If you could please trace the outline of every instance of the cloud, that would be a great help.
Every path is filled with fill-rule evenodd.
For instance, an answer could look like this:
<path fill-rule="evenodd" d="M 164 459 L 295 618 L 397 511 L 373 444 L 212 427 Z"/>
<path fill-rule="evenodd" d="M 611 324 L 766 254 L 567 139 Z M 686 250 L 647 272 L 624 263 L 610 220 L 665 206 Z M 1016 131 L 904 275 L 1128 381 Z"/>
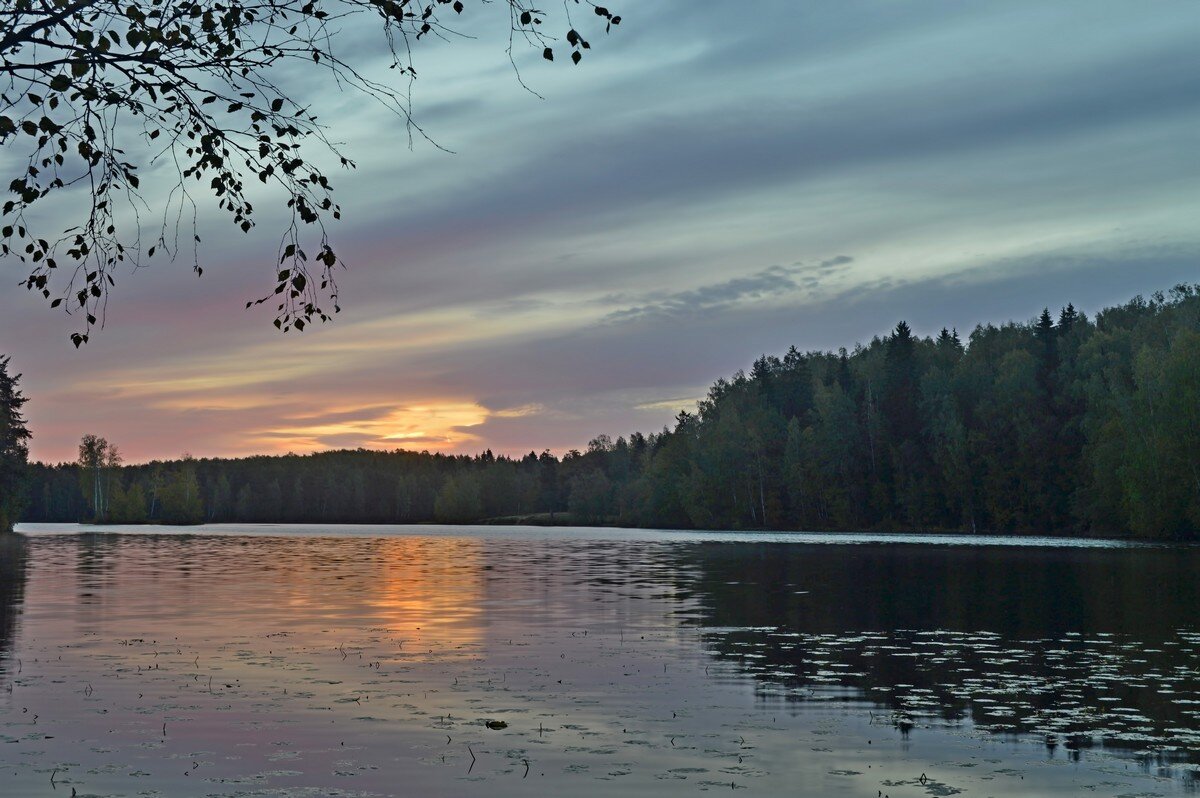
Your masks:
<path fill-rule="evenodd" d="M 660 301 L 612 312 L 604 317 L 604 322 L 619 322 L 646 316 L 681 316 L 724 308 L 746 299 L 758 299 L 765 295 L 778 295 L 788 293 L 796 289 L 796 284 L 788 268 L 773 266 L 747 277 L 735 278 L 727 281 L 669 295 Z"/>
<path fill-rule="evenodd" d="M 1047 304 L 1056 307 L 1071 302 L 1087 310 L 1125 299 L 1147 287 L 1170 285 L 1193 274 L 1200 255 L 1200 244 L 1165 250 L 1152 246 L 1082 257 L 1063 251 L 975 264 L 948 273 L 908 279 L 901 272 L 878 281 L 869 291 L 856 285 L 818 299 L 776 304 L 729 304 L 709 312 L 684 315 L 646 314 L 619 324 L 586 324 L 563 334 L 532 339 L 483 342 L 469 349 L 429 352 L 412 362 L 437 389 L 451 395 L 486 385 L 489 406 L 500 407 L 536 402 L 551 410 L 572 414 L 580 423 L 612 402 L 627 402 L 626 410 L 668 396 L 699 396 L 714 379 L 746 366 L 760 353 L 781 353 L 794 344 L 802 350 L 848 347 L 887 331 L 903 318 L 926 333 L 947 325 L 968 332 L 976 322 L 1024 318 Z M 548 416 L 531 416 L 530 430 Z"/>
<path fill-rule="evenodd" d="M 739 304 L 765 299 L 781 299 L 802 289 L 814 290 L 820 286 L 825 278 L 854 261 L 850 256 L 838 256 L 812 265 L 799 265 L 791 267 L 772 266 L 753 274 L 666 295 L 647 303 L 611 312 L 602 318 L 602 323 L 616 323 L 653 316 L 669 318 L 722 310 Z M 620 299 L 611 296 L 610 301 Z"/>
<path fill-rule="evenodd" d="M 974 4 L 937 0 L 917 4 L 756 2 L 752 10 L 714 27 L 715 0 L 639 7 L 576 68 L 518 51 L 516 60 L 545 102 L 522 90 L 504 53 L 506 18 L 471 17 L 468 39 L 430 45 L 418 58 L 417 118 L 454 156 L 419 142 L 410 152 L 403 125 L 351 94 L 316 88 L 312 101 L 361 168 L 336 174 L 345 220 L 329 231 L 352 267 L 340 279 L 344 311 L 333 324 L 283 338 L 270 327 L 270 315 L 240 308 L 270 287 L 275 231 L 267 201 L 258 234 L 232 236 L 219 214 L 201 215 L 206 271 L 197 281 L 182 263 L 119 276 L 106 328 L 80 353 L 69 346 L 63 323 L 20 291 L 0 291 L 0 348 L 24 374 L 35 457 L 69 459 L 82 432 L 105 434 L 136 460 L 179 453 L 226 454 L 349 446 L 521 451 L 581 446 L 595 433 L 658 429 L 711 384 L 764 352 L 852 345 L 907 319 L 918 331 L 1022 317 L 1069 302 L 1090 309 L 1196 275 L 1195 131 L 1200 123 L 1200 73 L 1193 68 L 1195 3 L 1164 0 L 1154 10 L 1083 0 Z M 807 253 L 854 253 L 820 260 Z"/>

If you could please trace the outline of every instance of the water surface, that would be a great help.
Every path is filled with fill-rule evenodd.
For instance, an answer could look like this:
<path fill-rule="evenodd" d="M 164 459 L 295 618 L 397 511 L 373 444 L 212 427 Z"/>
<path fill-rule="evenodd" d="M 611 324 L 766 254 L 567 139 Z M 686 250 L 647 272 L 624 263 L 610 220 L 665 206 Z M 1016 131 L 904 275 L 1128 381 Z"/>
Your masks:
<path fill-rule="evenodd" d="M 105 529 L 31 525 L 0 547 L 0 777 L 4 795 L 337 796 L 424 795 L 660 795 L 749 789 L 763 795 L 1170 795 L 1193 792 L 1200 766 L 1199 548 L 1068 541 L 869 536 L 700 534 L 619 530 L 468 527 L 237 527 Z"/>

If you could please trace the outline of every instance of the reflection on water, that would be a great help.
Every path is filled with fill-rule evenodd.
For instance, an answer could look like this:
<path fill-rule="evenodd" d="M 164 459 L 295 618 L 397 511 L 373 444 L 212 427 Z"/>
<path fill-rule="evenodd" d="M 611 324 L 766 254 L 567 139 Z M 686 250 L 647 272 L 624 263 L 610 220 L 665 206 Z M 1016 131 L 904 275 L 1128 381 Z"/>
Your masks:
<path fill-rule="evenodd" d="M 6 684 L 12 658 L 11 648 L 22 606 L 26 579 L 26 565 L 28 557 L 28 544 L 23 536 L 0 533 L 0 688 Z"/>
<path fill-rule="evenodd" d="M 762 626 L 779 625 L 809 632 L 938 628 L 960 631 L 987 630 L 1012 638 L 1035 638 L 1090 631 L 1134 634 L 1161 640 L 1198 621 L 1196 609 L 1200 604 L 1200 581 L 1194 578 L 1200 563 L 1200 547 L 1050 548 L 896 545 L 862 545 L 854 547 L 702 544 L 679 551 L 684 561 L 695 560 L 704 576 L 699 586 L 708 597 L 705 614 L 714 625 Z"/>
<path fill-rule="evenodd" d="M 1069 752 L 1096 745 L 1128 749 L 1158 760 L 1193 761 L 1200 752 L 1200 587 L 1196 579 L 1200 548 L 1101 550 L 863 546 L 851 556 L 830 547 L 707 546 L 691 551 L 703 574 L 704 625 L 722 629 L 707 636 L 714 650 L 769 685 L 847 685 L 891 712 L 890 719 L 904 727 L 926 718 L 950 722 L 969 719 L 980 729 L 1037 734 L 1052 750 L 1060 744 Z"/>
<path fill-rule="evenodd" d="M 1200 742 L 1200 625 L 1196 617 L 1198 548 L 1038 548 L 944 545 L 818 545 L 623 531 L 404 528 L 364 530 L 225 527 L 220 534 L 37 534 L 4 550 L 0 574 L 0 674 L 18 656 L 23 666 L 0 701 L 0 769 L 18 795 L 43 791 L 49 779 L 82 795 L 456 795 L 485 788 L 489 796 L 557 793 L 655 795 L 751 787 L 763 794 L 875 795 L 1040 794 L 1159 795 L 1191 790 Z"/>

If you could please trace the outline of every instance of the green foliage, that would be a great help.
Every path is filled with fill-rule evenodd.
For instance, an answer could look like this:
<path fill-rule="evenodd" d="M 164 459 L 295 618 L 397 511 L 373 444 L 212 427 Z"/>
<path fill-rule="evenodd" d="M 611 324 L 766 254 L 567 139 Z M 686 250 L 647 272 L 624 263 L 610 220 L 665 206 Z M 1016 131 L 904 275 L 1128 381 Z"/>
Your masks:
<path fill-rule="evenodd" d="M 108 522 L 115 524 L 142 524 L 148 520 L 145 492 L 140 483 L 135 482 L 127 491 L 117 484 L 112 489 L 109 507 Z"/>
<path fill-rule="evenodd" d="M 480 494 L 479 481 L 473 474 L 464 473 L 451 476 L 445 480 L 435 502 L 434 516 L 437 521 L 449 523 L 461 523 L 479 519 L 482 515 L 483 505 Z"/>
<path fill-rule="evenodd" d="M 185 456 L 182 462 L 176 464 L 167 477 L 164 486 L 159 490 L 160 514 L 157 519 L 164 523 L 182 525 L 202 523 L 204 519 L 204 509 L 194 459 Z"/>
<path fill-rule="evenodd" d="M 0 357 L 0 534 L 11 531 L 13 526 L 22 515 L 27 498 L 28 458 L 27 440 L 32 436 L 25 423 L 22 408 L 28 400 L 20 393 L 18 386 L 21 374 L 10 375 L 8 369 L 10 361 L 9 357 Z"/>
<path fill-rule="evenodd" d="M 113 492 L 120 489 L 120 468 L 122 458 L 117 447 L 101 437 L 86 433 L 82 438 L 78 448 L 78 460 L 81 488 L 89 504 L 92 522 L 103 523 L 110 520 L 110 502 Z"/>
<path fill-rule="evenodd" d="M 965 344 L 955 331 L 921 339 L 904 324 L 850 353 L 788 351 L 783 357 L 761 356 L 748 373 L 717 381 L 694 413 L 680 412 L 672 429 L 615 440 L 603 435 L 559 460 L 547 452 L 514 459 L 486 452 L 475 457 L 406 452 L 345 451 L 232 460 L 189 460 L 123 468 L 108 503 L 112 520 L 138 485 L 149 498 L 148 518 L 169 521 L 412 523 L 434 520 L 454 523 L 533 516 L 582 523 L 613 523 L 664 528 L 856 530 L 866 529 L 1016 533 L 1134 535 L 1150 539 L 1200 538 L 1200 289 L 1182 285 L 1171 292 L 1102 311 L 1092 321 L 1068 305 L 1055 321 L 1047 310 L 1036 321 L 976 327 Z M 78 488 L 80 466 L 35 466 L 30 520 L 77 520 L 88 512 Z"/>
<path fill-rule="evenodd" d="M 592 469 L 573 478 L 570 484 L 568 504 L 568 508 L 574 518 L 585 522 L 594 523 L 604 521 L 612 508 L 612 486 L 610 481 L 601 469 Z"/>
<path fill-rule="evenodd" d="M 1182 330 L 1174 337 L 1165 353 L 1160 349 L 1143 346 L 1134 360 L 1134 388 L 1123 429 L 1126 434 L 1126 461 L 1119 469 L 1131 526 L 1136 535 L 1143 537 L 1188 537 L 1200 528 L 1200 362 L 1200 331 Z"/>

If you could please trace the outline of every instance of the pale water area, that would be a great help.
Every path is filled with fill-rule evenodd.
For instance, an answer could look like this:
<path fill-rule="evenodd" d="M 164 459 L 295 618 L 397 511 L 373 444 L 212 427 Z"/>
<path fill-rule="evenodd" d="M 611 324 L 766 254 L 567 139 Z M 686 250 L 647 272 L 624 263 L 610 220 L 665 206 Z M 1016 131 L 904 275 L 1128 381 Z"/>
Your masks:
<path fill-rule="evenodd" d="M 0 544 L 0 796 L 668 796 L 730 791 L 765 796 L 1163 796 L 1195 793 L 1200 779 L 1200 548 L 1088 542 L 901 536 L 769 535 L 558 528 L 256 526 L 101 528 L 31 524 Z"/>

